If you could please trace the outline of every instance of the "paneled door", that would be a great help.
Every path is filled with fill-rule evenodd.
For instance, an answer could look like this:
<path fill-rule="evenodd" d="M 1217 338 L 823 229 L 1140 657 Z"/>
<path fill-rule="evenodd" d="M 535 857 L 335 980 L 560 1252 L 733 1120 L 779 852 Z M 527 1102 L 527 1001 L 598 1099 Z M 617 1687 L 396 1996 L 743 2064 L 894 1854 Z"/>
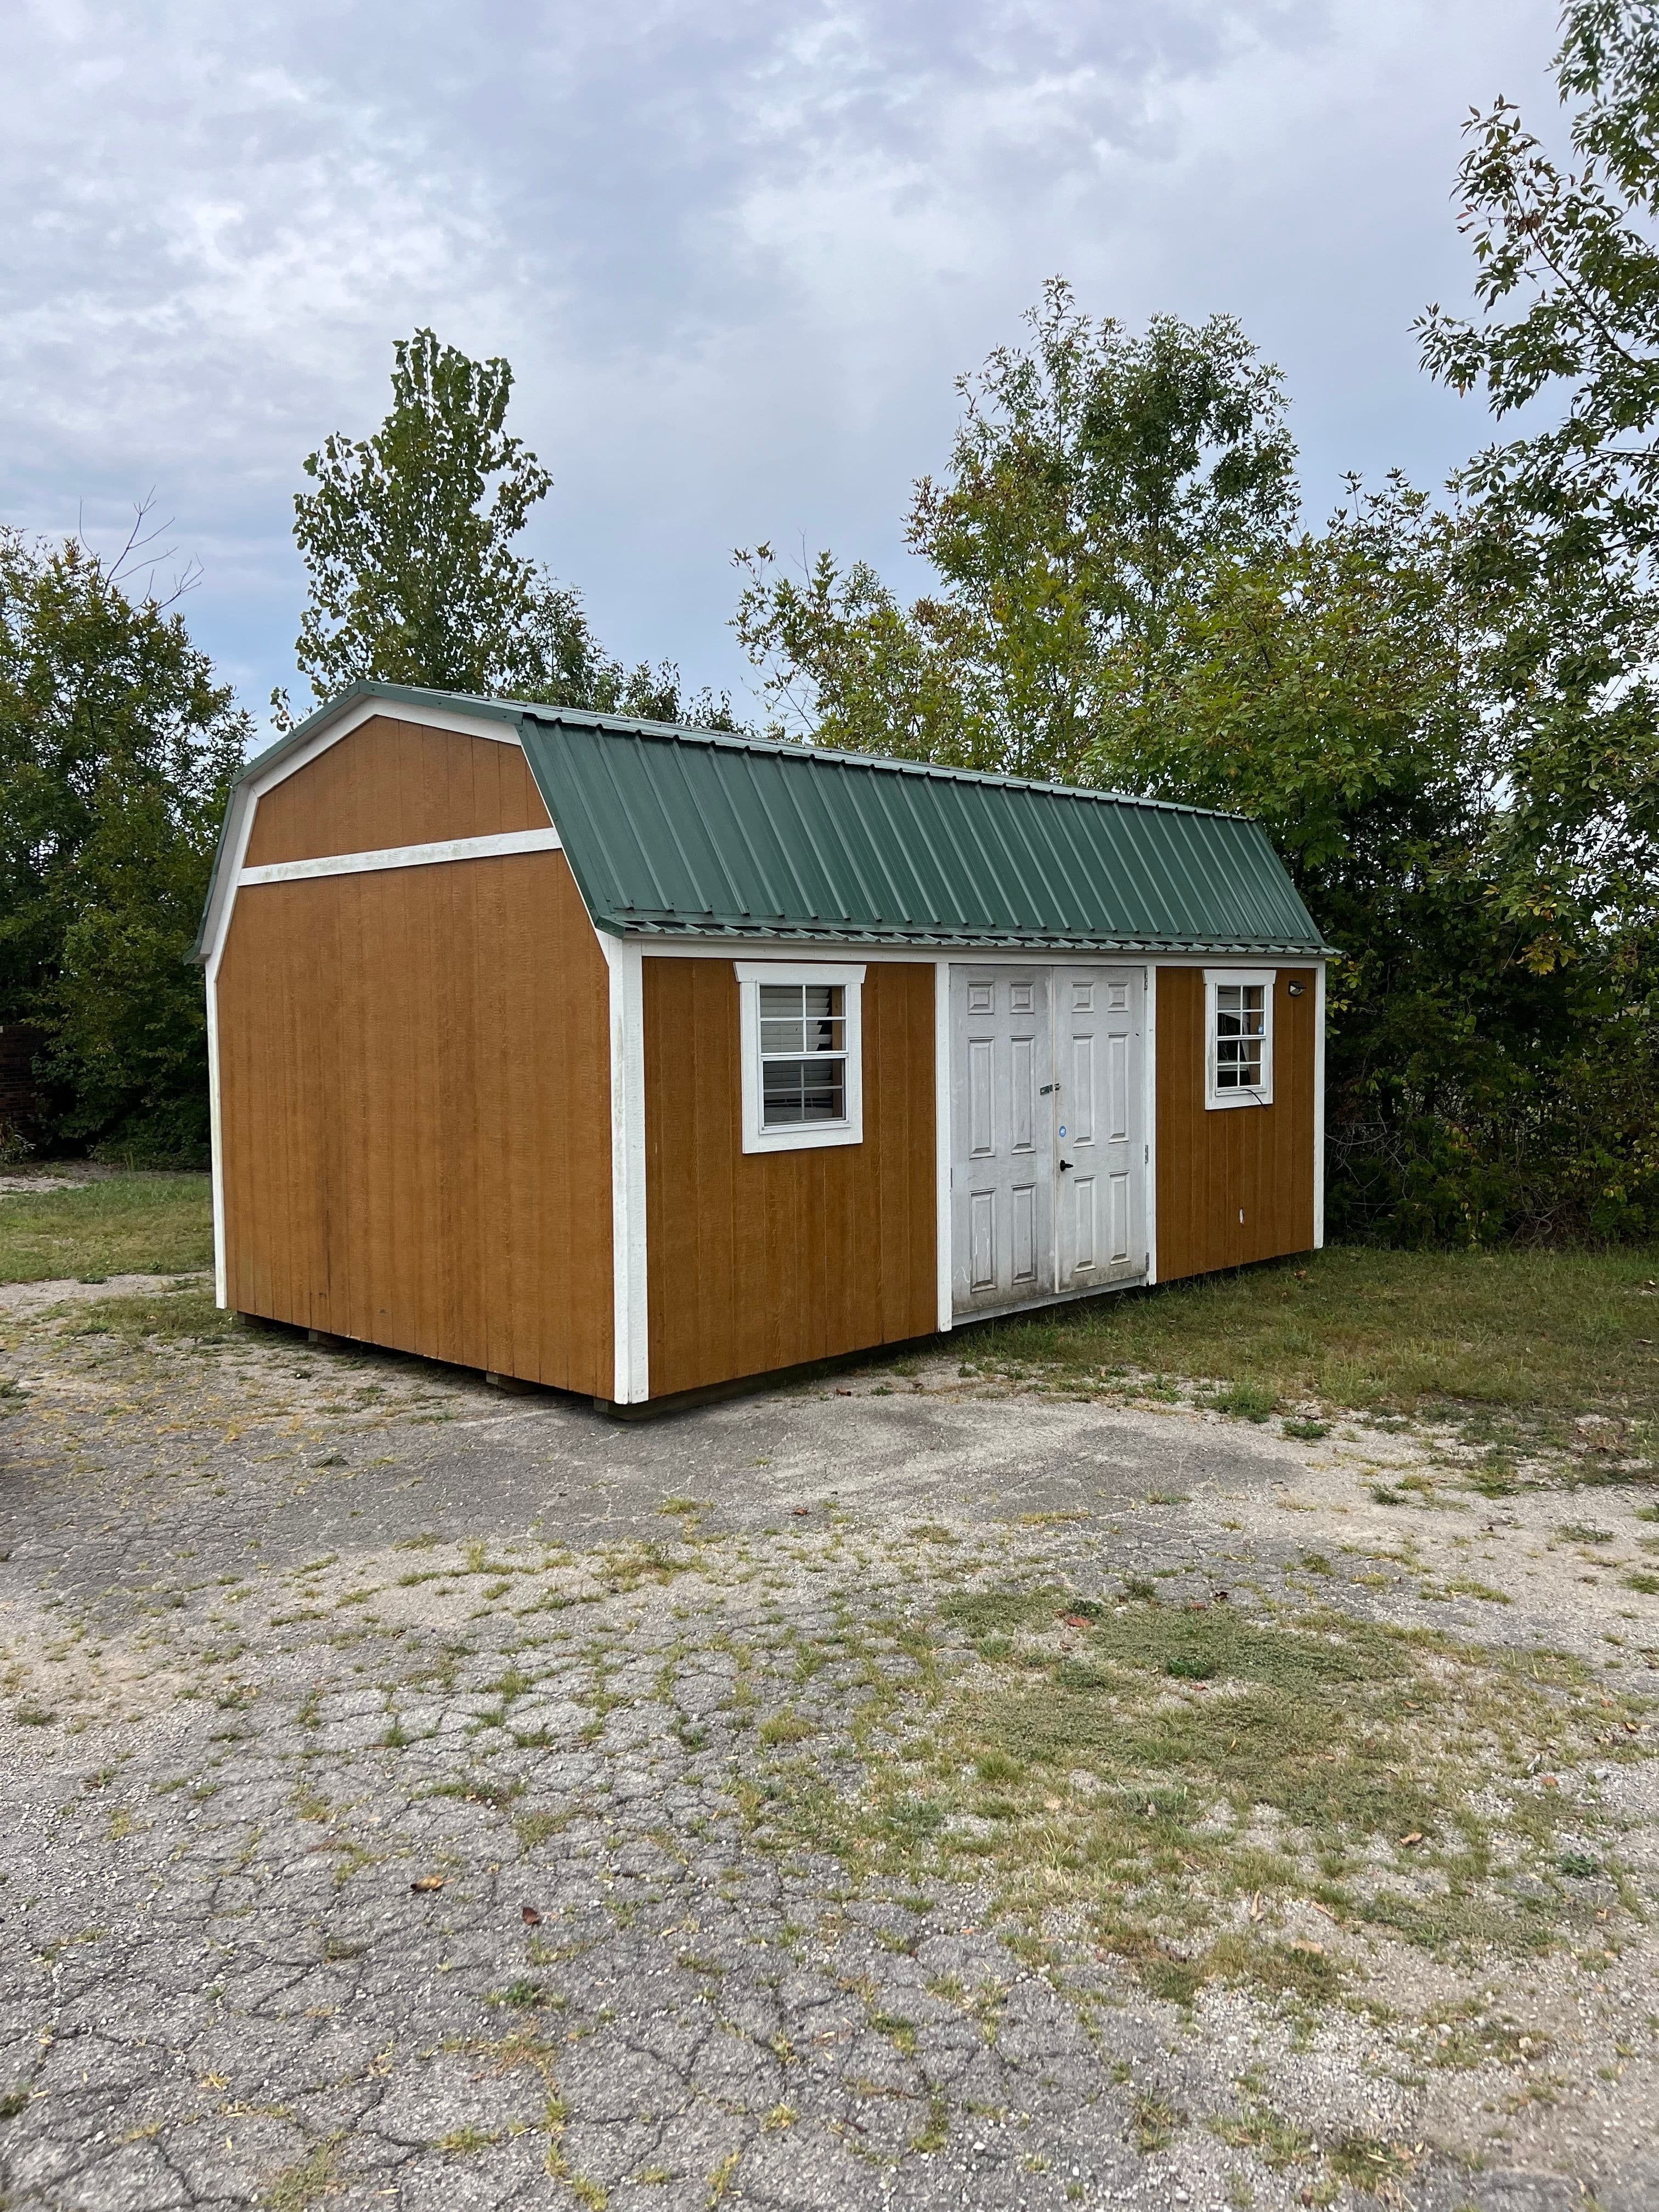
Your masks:
<path fill-rule="evenodd" d="M 1044 1299 L 1139 1279 L 1147 1267 L 1143 972 L 1134 969 L 951 966 L 951 1157 L 952 1308 L 957 1317 L 1040 1304 Z"/>
<path fill-rule="evenodd" d="M 952 1030 L 952 1299 L 957 1316 L 1036 1302 L 1052 1291 L 1054 1281 L 1054 1131 L 1050 981 L 1047 967 L 952 967 L 951 973 Z"/>
<path fill-rule="evenodd" d="M 1141 1278 L 1147 1261 L 1145 1203 L 1146 1142 L 1144 1121 L 1144 979 L 1139 970 L 1055 968 L 1052 975 L 1056 1161 L 1056 1290 L 1062 1294 Z"/>

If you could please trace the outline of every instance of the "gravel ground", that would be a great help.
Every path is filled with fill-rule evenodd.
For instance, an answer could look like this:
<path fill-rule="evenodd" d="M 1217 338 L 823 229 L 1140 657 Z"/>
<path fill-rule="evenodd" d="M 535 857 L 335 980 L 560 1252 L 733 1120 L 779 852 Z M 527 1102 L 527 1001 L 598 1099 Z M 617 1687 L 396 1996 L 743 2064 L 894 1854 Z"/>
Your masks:
<path fill-rule="evenodd" d="M 1595 1449 L 1500 1503 L 1467 1487 L 1447 1437 L 1346 1425 L 1305 1443 L 1193 1408 L 985 1391 L 945 1358 L 628 1425 L 549 1394 L 503 1398 L 457 1371 L 249 1330 L 222 1341 L 91 1333 L 112 1297 L 198 1294 L 131 1280 L 0 1291 L 0 2202 L 9 2208 L 611 2207 L 1259 2207 L 1393 2203 L 1433 2212 L 1635 2212 L 1659 2203 L 1659 2073 L 1650 1915 L 1659 1880 L 1659 1768 L 1649 1761 L 1659 1626 L 1647 1488 L 1563 1486 L 1607 1471 Z M 1517 1956 L 1498 1942 L 1406 1942 L 1319 1897 L 1319 1856 L 1284 1830 L 1249 1836 L 1306 1878 L 1213 1900 L 1217 1925 L 1267 1931 L 1285 1978 L 1215 1976 L 1173 1996 L 1072 1892 L 1045 1913 L 1012 1910 L 1010 1867 L 968 1771 L 940 1837 L 896 1850 L 884 1786 L 1002 1695 L 1004 1647 L 967 1625 L 977 1593 L 1072 1593 L 1035 1612 L 1024 1660 L 1054 1680 L 1155 1589 L 1159 1611 L 1289 1623 L 1307 1613 L 1435 1632 L 1541 1698 L 1571 1661 L 1586 1748 L 1541 1776 L 1519 1741 L 1469 1796 L 1496 1837 L 1493 1889 L 1548 1909 L 1551 1939 Z M 1544 1858 L 1519 1856 L 1547 1788 L 1573 1809 Z M 1222 1685 L 1159 1683 L 1156 1711 L 1204 1714 Z M 1431 1899 L 1445 1881 L 1384 1838 L 1392 1880 Z M 1082 1771 L 1054 1783 L 1058 1820 L 1096 1784 Z M 1197 1940 L 1169 1922 L 1159 1959 Z"/>

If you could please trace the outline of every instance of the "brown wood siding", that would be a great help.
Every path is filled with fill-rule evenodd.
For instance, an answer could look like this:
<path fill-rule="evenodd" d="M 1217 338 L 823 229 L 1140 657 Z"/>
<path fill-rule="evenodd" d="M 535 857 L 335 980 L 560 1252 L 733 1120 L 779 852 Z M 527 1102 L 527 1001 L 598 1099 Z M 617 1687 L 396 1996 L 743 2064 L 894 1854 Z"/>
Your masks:
<path fill-rule="evenodd" d="M 219 1053 L 229 1304 L 241 1311 L 609 1398 L 613 1393 L 608 975 L 605 961 L 562 854 L 550 852 L 242 888 L 218 978 Z"/>
<path fill-rule="evenodd" d="M 377 715 L 281 782 L 258 801 L 246 862 L 252 866 L 548 826 L 550 818 L 520 746 Z"/>
<path fill-rule="evenodd" d="M 1312 969 L 1279 969 L 1273 999 L 1273 1099 L 1272 1104 L 1211 1110 L 1205 1108 L 1205 988 L 1203 969 L 1166 967 L 1157 970 L 1157 1273 L 1161 1280 L 1219 1269 L 1311 1248 L 1314 1238 L 1314 1099 L 1316 979 Z M 1288 994 L 1291 981 L 1306 987 L 1299 998 Z"/>
<path fill-rule="evenodd" d="M 761 1154 L 742 1152 L 738 983 L 726 958 L 644 959 L 650 1389 L 654 1397 L 930 1333 L 937 1327 L 933 969 L 913 963 L 871 963 L 863 989 L 864 1141 L 860 1145 Z"/>

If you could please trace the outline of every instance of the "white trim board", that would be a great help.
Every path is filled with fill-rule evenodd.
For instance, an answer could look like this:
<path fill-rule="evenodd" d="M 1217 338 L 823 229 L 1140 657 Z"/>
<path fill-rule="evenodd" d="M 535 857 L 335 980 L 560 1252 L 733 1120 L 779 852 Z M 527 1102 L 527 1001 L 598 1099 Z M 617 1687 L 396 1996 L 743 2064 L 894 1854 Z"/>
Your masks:
<path fill-rule="evenodd" d="M 560 850 L 562 845 L 557 830 L 551 827 L 479 836 L 418 845 L 337 854 L 241 868 L 237 878 L 238 888 L 514 854 Z"/>
<path fill-rule="evenodd" d="M 599 934 L 599 941 L 606 960 L 610 983 L 610 1070 L 613 1261 L 614 1403 L 637 1404 L 649 1398 L 649 1323 L 647 1227 L 643 982 L 639 948 Z"/>
<path fill-rule="evenodd" d="M 951 1081 L 951 959 L 943 957 L 935 960 L 934 1031 L 937 1307 L 939 1331 L 946 1334 L 955 1326 L 953 1285 L 953 1246 Z"/>
<path fill-rule="evenodd" d="M 1325 1243 L 1326 1125 L 1326 1010 L 1327 982 L 1325 962 L 1317 963 L 1315 987 L 1314 1097 L 1314 1247 L 1322 1249 Z"/>
<path fill-rule="evenodd" d="M 603 930 L 599 933 L 638 947 L 645 957 L 715 958 L 733 961 L 787 961 L 799 965 L 858 961 L 866 963 L 1041 965 L 1054 966 L 1259 968 L 1268 958 L 1280 969 L 1319 967 L 1328 957 L 1318 953 L 1164 953 L 1141 950 L 977 947 L 971 945 L 946 947 L 925 944 L 894 946 L 825 940 L 713 938 L 686 939 L 648 933 Z"/>

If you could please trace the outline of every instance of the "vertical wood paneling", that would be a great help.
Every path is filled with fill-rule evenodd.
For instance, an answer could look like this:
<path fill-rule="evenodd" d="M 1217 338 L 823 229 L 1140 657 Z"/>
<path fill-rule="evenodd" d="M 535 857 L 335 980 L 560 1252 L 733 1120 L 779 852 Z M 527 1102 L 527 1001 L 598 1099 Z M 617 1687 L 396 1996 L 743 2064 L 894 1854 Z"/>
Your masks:
<path fill-rule="evenodd" d="M 741 1147 L 738 989 L 731 962 L 720 958 L 647 958 L 643 963 L 646 1040 L 647 1222 L 651 1391 L 658 1396 L 929 1333 L 936 1325 L 933 967 L 910 963 L 872 963 L 863 986 L 865 1138 L 861 1146 L 745 1155 Z"/>
<path fill-rule="evenodd" d="M 548 826 L 548 814 L 520 746 L 445 731 L 386 716 L 375 716 L 274 787 L 258 801 L 246 860 L 252 866 Z"/>
<path fill-rule="evenodd" d="M 218 983 L 229 1300 L 240 1310 L 606 1397 L 612 1392 L 608 971 L 562 854 L 529 854 L 243 889 L 238 897 Z"/>
<path fill-rule="evenodd" d="M 1164 967 L 1157 970 L 1157 1270 L 1163 1280 L 1308 1249 L 1313 1244 L 1315 979 L 1313 970 L 1279 969 L 1273 989 L 1273 1103 L 1269 1106 L 1206 1110 L 1205 1101 L 1204 975 L 1202 969 Z M 1301 997 L 1290 996 L 1291 981 L 1304 985 Z"/>

